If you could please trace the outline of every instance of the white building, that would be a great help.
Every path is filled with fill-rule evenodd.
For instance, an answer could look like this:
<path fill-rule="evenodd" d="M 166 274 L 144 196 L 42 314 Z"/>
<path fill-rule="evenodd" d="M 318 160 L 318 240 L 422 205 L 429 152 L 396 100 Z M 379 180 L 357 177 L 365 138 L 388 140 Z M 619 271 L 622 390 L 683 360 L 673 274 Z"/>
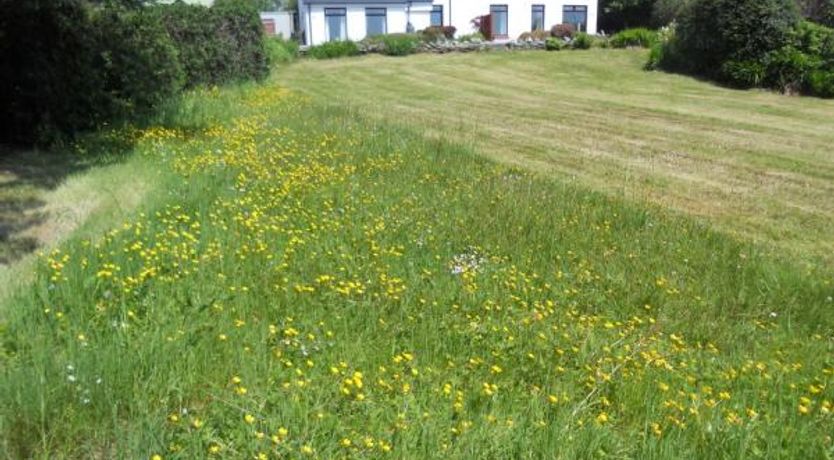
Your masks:
<path fill-rule="evenodd" d="M 267 36 L 278 36 L 284 39 L 290 39 L 294 32 L 293 16 L 292 13 L 283 11 L 277 11 L 273 12 L 261 12 L 260 15 L 261 20 L 264 27 L 264 31 Z"/>
<path fill-rule="evenodd" d="M 456 27 L 458 35 L 474 32 L 471 22 L 476 17 L 491 14 L 493 33 L 496 39 L 514 39 L 523 33 L 539 28 L 549 30 L 552 25 L 567 23 L 576 25 L 579 29 L 595 35 L 597 28 L 598 0 L 298 0 L 299 28 L 305 45 L 318 45 L 329 41 L 342 40 L 359 41 L 368 36 L 386 33 L 417 31 L 432 25 Z"/>

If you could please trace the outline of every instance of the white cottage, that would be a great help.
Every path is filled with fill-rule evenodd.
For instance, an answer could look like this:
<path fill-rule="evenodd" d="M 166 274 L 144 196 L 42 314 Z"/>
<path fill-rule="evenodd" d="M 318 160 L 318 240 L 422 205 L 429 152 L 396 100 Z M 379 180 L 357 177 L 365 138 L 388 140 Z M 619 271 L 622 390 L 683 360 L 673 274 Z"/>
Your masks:
<path fill-rule="evenodd" d="M 514 39 L 523 33 L 536 29 L 548 29 L 553 25 L 567 23 L 575 25 L 580 30 L 593 34 L 597 32 L 598 0 L 298 0 L 299 26 L 304 45 L 318 45 L 329 41 L 348 40 L 359 41 L 370 35 L 415 31 L 431 26 L 454 26 L 459 34 L 474 32 L 471 23 L 472 19 L 488 14 L 492 16 L 493 33 L 496 39 Z"/>

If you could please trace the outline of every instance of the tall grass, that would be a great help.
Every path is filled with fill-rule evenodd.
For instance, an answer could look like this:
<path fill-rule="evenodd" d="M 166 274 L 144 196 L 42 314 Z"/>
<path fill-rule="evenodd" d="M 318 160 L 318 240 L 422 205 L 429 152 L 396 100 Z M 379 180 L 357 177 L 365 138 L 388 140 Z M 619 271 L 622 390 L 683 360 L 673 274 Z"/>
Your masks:
<path fill-rule="evenodd" d="M 694 223 L 491 163 L 452 142 L 427 140 L 415 132 L 370 121 L 348 109 L 321 106 L 274 86 L 219 91 L 202 97 L 200 118 L 214 121 L 200 129 L 153 128 L 143 132 L 136 151 L 157 163 L 164 185 L 135 217 L 97 239 L 75 240 L 43 257 L 34 284 L 4 313 L 0 431 L 7 457 L 198 458 L 354 457 L 361 458 L 550 458 L 625 457 L 654 458 L 824 457 L 832 454 L 832 300 L 829 274 L 803 271 L 759 255 L 754 247 L 741 244 Z"/>

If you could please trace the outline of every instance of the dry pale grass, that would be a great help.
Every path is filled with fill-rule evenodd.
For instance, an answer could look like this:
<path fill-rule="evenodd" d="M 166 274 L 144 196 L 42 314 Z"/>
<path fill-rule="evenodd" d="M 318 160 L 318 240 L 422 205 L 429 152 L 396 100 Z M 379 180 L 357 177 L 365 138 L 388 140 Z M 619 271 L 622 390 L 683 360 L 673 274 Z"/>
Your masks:
<path fill-rule="evenodd" d="M 834 101 L 784 96 L 767 92 L 731 90 L 686 77 L 641 70 L 647 55 L 642 51 L 596 50 L 558 53 L 528 52 L 437 56 L 423 55 L 396 60 L 377 56 L 329 61 L 307 61 L 279 70 L 277 78 L 287 86 L 337 104 L 350 104 L 373 116 L 413 126 L 429 135 L 471 144 L 478 152 L 497 160 L 538 171 L 636 201 L 656 204 L 702 218 L 724 231 L 830 264 L 834 256 Z"/>
<path fill-rule="evenodd" d="M 98 235 L 129 216 L 148 192 L 153 172 L 140 157 L 126 162 L 85 168 L 69 157 L 56 154 L 38 154 L 26 152 L 7 156 L 0 163 L 0 257 L 0 298 L 0 305 L 21 285 L 29 281 L 35 251 L 47 251 L 83 228 L 85 235 Z"/>

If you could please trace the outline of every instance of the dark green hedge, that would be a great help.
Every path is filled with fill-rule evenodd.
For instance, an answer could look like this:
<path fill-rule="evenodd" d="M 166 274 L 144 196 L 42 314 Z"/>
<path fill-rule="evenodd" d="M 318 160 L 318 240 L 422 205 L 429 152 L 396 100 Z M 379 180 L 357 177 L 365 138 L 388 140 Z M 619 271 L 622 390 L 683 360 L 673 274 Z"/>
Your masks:
<path fill-rule="evenodd" d="M 821 25 L 801 20 L 793 0 L 693 0 L 692 4 L 683 12 L 677 29 L 660 32 L 660 41 L 652 50 L 649 66 L 707 77 L 735 87 L 746 88 L 756 87 L 771 88 L 787 93 L 834 97 L 834 30 Z"/>
<path fill-rule="evenodd" d="M 18 144 L 47 143 L 72 136 L 78 131 L 95 128 L 104 123 L 149 116 L 154 113 L 164 101 L 168 101 L 184 87 L 264 78 L 269 69 L 262 28 L 257 10 L 252 0 L 218 0 L 213 7 L 188 6 L 180 2 L 171 5 L 139 6 L 141 2 L 126 7 L 124 2 L 103 2 L 87 0 L 0 0 L 0 103 L 0 142 Z"/>
<path fill-rule="evenodd" d="M 161 21 L 176 45 L 186 76 L 187 86 L 194 86 L 204 84 L 221 84 L 233 81 L 252 79 L 262 79 L 268 74 L 269 68 L 262 27 L 254 2 L 246 0 L 219 0 L 210 8 L 178 2 L 171 5 L 159 5 L 154 7 Z"/>

